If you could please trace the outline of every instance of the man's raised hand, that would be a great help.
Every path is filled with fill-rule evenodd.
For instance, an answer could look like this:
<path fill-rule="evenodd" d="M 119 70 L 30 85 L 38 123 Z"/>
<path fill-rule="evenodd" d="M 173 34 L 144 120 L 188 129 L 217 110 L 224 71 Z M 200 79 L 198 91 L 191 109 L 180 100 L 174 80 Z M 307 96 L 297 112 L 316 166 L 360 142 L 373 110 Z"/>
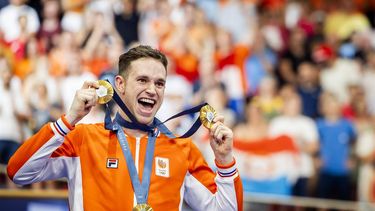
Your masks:
<path fill-rule="evenodd" d="M 80 89 L 76 91 L 73 101 L 69 110 L 67 114 L 66 113 L 66 118 L 68 121 L 72 126 L 74 125 L 90 112 L 91 108 L 97 104 L 97 101 L 98 97 L 96 93 L 96 89 L 99 88 L 99 83 L 96 81 L 85 81 L 83 85 Z"/>

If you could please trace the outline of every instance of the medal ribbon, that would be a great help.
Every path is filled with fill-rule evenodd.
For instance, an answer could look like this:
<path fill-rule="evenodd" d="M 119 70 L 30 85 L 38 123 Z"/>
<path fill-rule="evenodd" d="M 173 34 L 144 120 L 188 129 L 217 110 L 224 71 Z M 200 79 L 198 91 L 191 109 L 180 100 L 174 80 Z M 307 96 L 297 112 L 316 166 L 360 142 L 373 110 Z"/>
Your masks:
<path fill-rule="evenodd" d="M 199 105 L 183 111 L 169 118 L 163 122 L 156 118 L 154 118 L 154 122 L 153 122 L 152 126 L 146 126 L 151 128 L 147 131 L 151 132 L 150 131 L 154 132 L 156 127 L 161 133 L 167 134 L 166 135 L 170 138 L 186 138 L 191 136 L 198 130 L 201 125 L 201 122 L 198 117 L 190 129 L 182 135 L 180 136 L 175 136 L 165 125 L 166 122 L 184 115 L 195 113 L 200 111 L 200 109 L 208 103 L 204 103 Z M 133 129 L 140 129 L 134 124 L 133 123 L 126 120 L 118 113 L 117 113 L 115 117 L 115 121 L 120 125 L 123 127 Z"/>
<path fill-rule="evenodd" d="M 151 171 L 153 163 L 154 151 L 155 147 L 156 133 L 148 132 L 148 141 L 146 151 L 146 155 L 143 172 L 142 182 L 140 182 L 140 178 L 135 166 L 133 158 L 124 132 L 121 127 L 115 122 L 113 128 L 115 131 L 127 164 L 127 166 L 132 183 L 133 189 L 137 200 L 137 204 L 143 204 L 147 203 L 149 188 L 151 175 Z"/>
<path fill-rule="evenodd" d="M 113 100 L 118 104 L 120 108 L 129 118 L 132 121 L 130 122 L 124 119 L 117 113 L 115 119 L 115 121 L 123 127 L 131 129 L 136 129 L 141 130 L 147 132 L 155 132 L 155 128 L 158 128 L 160 132 L 164 133 L 170 138 L 186 138 L 191 136 L 198 130 L 201 125 L 201 122 L 198 117 L 191 128 L 184 134 L 180 136 L 175 136 L 164 124 L 169 121 L 184 115 L 195 113 L 200 111 L 200 109 L 208 103 L 203 103 L 174 115 L 163 122 L 162 122 L 155 117 L 152 125 L 148 125 L 139 123 L 134 116 L 129 110 L 125 104 L 117 93 L 115 89 L 114 90 Z M 105 122 L 105 128 L 109 130 L 114 126 L 111 119 L 110 110 L 108 106 L 106 107 Z"/>

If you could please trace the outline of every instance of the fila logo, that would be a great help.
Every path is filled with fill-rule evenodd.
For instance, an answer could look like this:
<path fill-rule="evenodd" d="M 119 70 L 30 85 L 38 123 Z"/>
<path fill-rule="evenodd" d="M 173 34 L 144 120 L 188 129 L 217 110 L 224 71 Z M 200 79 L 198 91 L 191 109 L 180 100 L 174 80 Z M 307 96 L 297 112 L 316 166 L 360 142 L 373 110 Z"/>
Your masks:
<path fill-rule="evenodd" d="M 157 176 L 166 177 L 168 178 L 169 176 L 169 160 L 168 158 L 156 157 L 155 158 L 155 167 L 156 165 L 155 173 Z"/>
<path fill-rule="evenodd" d="M 109 168 L 117 169 L 118 167 L 118 159 L 116 158 L 107 158 L 107 163 L 106 167 Z"/>

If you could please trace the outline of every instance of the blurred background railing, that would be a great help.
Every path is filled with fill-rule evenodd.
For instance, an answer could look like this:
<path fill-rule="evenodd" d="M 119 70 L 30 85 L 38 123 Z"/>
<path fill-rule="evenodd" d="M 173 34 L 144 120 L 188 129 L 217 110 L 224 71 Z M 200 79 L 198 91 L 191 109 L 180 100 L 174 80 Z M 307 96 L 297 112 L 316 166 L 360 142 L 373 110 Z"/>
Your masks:
<path fill-rule="evenodd" d="M 339 210 L 356 211 L 375 210 L 375 206 L 370 203 L 350 201 L 334 200 L 323 199 L 303 197 L 297 197 L 263 194 L 245 194 L 244 203 L 245 210 L 255 210 L 259 211 L 264 210 L 289 210 L 297 208 L 309 208 L 313 210 L 328 210 L 332 209 Z M 2 204 L 2 210 L 49 210 L 49 211 L 56 210 L 68 210 L 68 192 L 65 190 L 0 190 L 0 201 Z M 184 210 L 186 211 L 190 210 L 186 204 Z"/>

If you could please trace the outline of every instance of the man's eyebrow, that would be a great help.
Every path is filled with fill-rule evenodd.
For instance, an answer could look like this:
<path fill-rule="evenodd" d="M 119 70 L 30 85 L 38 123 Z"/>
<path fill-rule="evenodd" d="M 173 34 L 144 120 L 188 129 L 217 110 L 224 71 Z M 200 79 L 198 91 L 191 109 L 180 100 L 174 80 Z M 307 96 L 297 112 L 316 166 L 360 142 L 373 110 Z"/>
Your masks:
<path fill-rule="evenodd" d="M 146 75 L 140 75 L 135 78 L 140 79 L 149 79 L 151 78 Z"/>
<path fill-rule="evenodd" d="M 153 79 L 146 75 L 140 75 L 136 77 L 138 78 L 136 79 L 142 79 L 153 80 Z M 159 78 L 154 81 L 159 82 L 167 83 L 166 82 L 166 80 L 162 78 Z"/>
<path fill-rule="evenodd" d="M 161 78 L 156 80 L 157 82 L 161 82 L 165 83 L 166 81 L 167 80 Z"/>

